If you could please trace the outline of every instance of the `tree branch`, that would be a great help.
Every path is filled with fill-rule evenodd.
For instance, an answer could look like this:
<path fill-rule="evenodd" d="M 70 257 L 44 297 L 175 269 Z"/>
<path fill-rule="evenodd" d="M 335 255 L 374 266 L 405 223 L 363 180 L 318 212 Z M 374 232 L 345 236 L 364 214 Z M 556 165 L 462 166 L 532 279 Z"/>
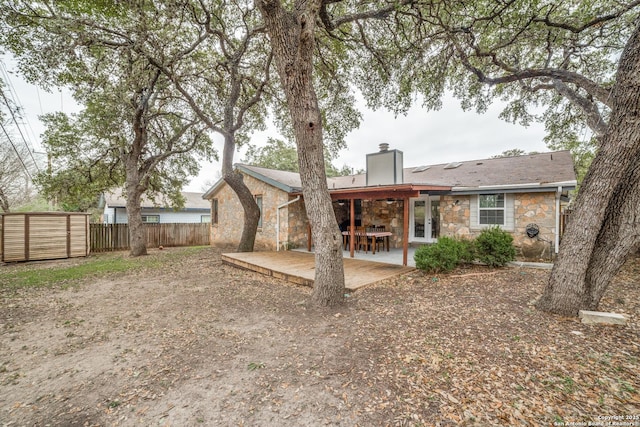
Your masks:
<path fill-rule="evenodd" d="M 553 86 L 557 91 L 557 92 L 566 98 L 572 103 L 580 108 L 585 114 L 588 126 L 594 131 L 595 136 L 599 139 L 603 137 L 606 134 L 608 127 L 603 118 L 596 104 L 592 101 L 581 95 L 567 85 L 562 81 L 555 79 L 552 80 Z"/>
<path fill-rule="evenodd" d="M 512 71 L 505 75 L 498 77 L 489 77 L 483 71 L 471 64 L 468 56 L 467 56 L 458 45 L 457 50 L 462 63 L 466 68 L 474 74 L 480 82 L 491 85 L 495 85 L 515 82 L 523 80 L 538 78 L 548 78 L 576 85 L 583 89 L 600 102 L 610 108 L 612 107 L 611 91 L 604 88 L 593 81 L 578 73 L 567 70 L 563 70 L 554 68 L 528 69 Z"/>
<path fill-rule="evenodd" d="M 600 26 L 606 22 L 616 19 L 636 7 L 640 5 L 640 0 L 636 0 L 625 5 L 618 10 L 603 16 L 597 17 L 587 22 L 580 26 L 576 26 L 568 24 L 569 23 L 555 22 L 549 18 L 553 8 L 548 12 L 544 18 L 534 18 L 533 22 L 542 23 L 547 26 L 566 30 L 577 34 L 591 28 Z"/>

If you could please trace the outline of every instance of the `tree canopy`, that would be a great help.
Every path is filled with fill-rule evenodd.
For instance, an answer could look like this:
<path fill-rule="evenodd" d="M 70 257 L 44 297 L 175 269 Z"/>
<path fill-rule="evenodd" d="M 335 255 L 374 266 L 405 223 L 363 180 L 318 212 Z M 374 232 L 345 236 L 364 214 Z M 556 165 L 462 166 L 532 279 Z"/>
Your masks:
<path fill-rule="evenodd" d="M 242 162 L 257 166 L 279 170 L 297 172 L 299 171 L 299 166 L 296 145 L 277 139 L 269 138 L 264 146 L 260 146 L 250 145 Z M 345 165 L 341 168 L 336 167 L 333 163 L 328 150 L 325 150 L 325 171 L 328 177 L 342 176 L 354 174 L 353 169 Z"/>
<path fill-rule="evenodd" d="M 179 190 L 190 174 L 196 174 L 199 167 L 196 154 L 206 158 L 215 155 L 211 145 L 185 103 L 175 91 L 171 93 L 169 81 L 150 65 L 148 60 L 132 48 L 132 40 L 137 40 L 172 46 L 167 33 L 164 39 L 151 37 L 152 30 L 169 31 L 168 23 L 144 13 L 154 10 L 148 6 L 132 9 L 128 6 L 93 2 L 60 1 L 53 3 L 16 2 L 5 6 L 10 31 L 5 32 L 2 42 L 17 55 L 20 70 L 29 80 L 42 86 L 60 85 L 69 87 L 77 101 L 84 105 L 84 110 L 77 116 L 50 115 L 44 118 L 47 127 L 44 143 L 54 160 L 56 174 L 48 179 L 46 173 L 40 173 L 38 179 L 47 193 L 76 191 L 69 204 L 83 210 L 87 201 L 102 191 L 124 183 L 125 174 L 123 158 L 135 153 L 131 145 L 138 131 L 133 125 L 133 117 L 137 115 L 146 128 L 138 155 L 144 180 L 148 181 L 151 191 L 165 193 L 179 203 Z M 200 142 L 196 151 L 189 151 L 196 136 Z M 77 184 L 70 186 L 70 180 L 75 180 Z M 171 162 L 165 160 L 175 154 Z"/>
<path fill-rule="evenodd" d="M 203 126 L 165 76 L 135 46 L 140 43 L 154 44 L 160 53 L 171 54 L 172 40 L 169 34 L 156 38 L 157 32 L 172 30 L 169 23 L 181 23 L 173 18 L 164 21 L 153 4 L 132 5 L 66 1 L 44 2 L 16 2 L 2 6 L 6 13 L 5 30 L 2 41 L 17 57 L 21 71 L 35 83 L 67 85 L 85 109 L 74 121 L 58 116 L 49 117 L 47 147 L 64 168 L 55 175 L 40 174 L 39 179 L 45 190 L 71 196 L 70 205 L 79 205 L 95 192 L 109 190 L 107 186 L 119 183 L 126 189 L 131 253 L 138 256 L 146 253 L 140 208 L 141 195 L 149 190 L 150 195 L 159 192 L 179 202 L 181 188 L 187 177 L 198 170 L 197 153 L 208 158 L 213 152 Z M 167 59 L 180 59 L 180 51 Z"/>

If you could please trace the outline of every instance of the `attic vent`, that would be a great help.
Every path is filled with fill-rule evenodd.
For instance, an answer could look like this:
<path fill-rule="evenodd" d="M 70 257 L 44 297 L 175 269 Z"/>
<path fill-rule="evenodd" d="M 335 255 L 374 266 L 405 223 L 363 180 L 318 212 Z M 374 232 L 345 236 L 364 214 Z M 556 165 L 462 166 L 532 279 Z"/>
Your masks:
<path fill-rule="evenodd" d="M 453 162 L 448 164 L 443 168 L 446 169 L 453 169 L 457 168 L 463 164 L 460 162 Z"/>
<path fill-rule="evenodd" d="M 431 167 L 429 166 L 421 166 L 414 168 L 412 171 L 412 173 L 417 173 L 425 171 Z"/>

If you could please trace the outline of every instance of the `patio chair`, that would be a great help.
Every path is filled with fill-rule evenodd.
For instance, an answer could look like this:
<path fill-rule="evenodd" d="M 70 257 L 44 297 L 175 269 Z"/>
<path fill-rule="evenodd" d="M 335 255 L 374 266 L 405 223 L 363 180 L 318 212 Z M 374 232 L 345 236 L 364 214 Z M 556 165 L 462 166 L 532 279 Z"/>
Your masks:
<path fill-rule="evenodd" d="M 387 250 L 388 250 L 388 246 L 386 244 L 387 240 L 383 237 L 370 237 L 368 239 L 371 245 L 375 245 L 374 248 L 375 251 L 378 252 L 380 247 L 380 244 L 382 244 L 382 248 L 385 249 L 385 245 Z M 367 229 L 369 230 L 366 231 L 373 232 L 384 232 L 386 231 L 385 226 L 374 226 Z"/>
<path fill-rule="evenodd" d="M 350 226 L 346 226 L 346 230 L 344 230 L 350 234 L 344 234 L 343 235 L 343 244 L 344 250 L 348 250 L 350 247 L 349 243 L 350 241 L 350 235 L 351 228 Z M 357 241 L 357 235 L 356 237 L 356 243 Z"/>
<path fill-rule="evenodd" d="M 364 250 L 366 254 L 367 253 L 369 248 L 369 243 L 366 234 L 367 229 L 364 227 L 356 227 L 356 248 L 359 252 L 364 246 Z"/>
<path fill-rule="evenodd" d="M 362 234 L 364 234 L 364 229 L 361 227 L 355 227 L 355 237 L 354 244 L 355 250 L 360 251 L 361 242 Z M 350 245 L 350 235 L 351 227 L 347 225 L 346 230 L 350 234 L 346 234 L 348 235 L 343 234 L 343 244 L 344 250 L 348 250 L 350 248 L 349 243 Z"/>

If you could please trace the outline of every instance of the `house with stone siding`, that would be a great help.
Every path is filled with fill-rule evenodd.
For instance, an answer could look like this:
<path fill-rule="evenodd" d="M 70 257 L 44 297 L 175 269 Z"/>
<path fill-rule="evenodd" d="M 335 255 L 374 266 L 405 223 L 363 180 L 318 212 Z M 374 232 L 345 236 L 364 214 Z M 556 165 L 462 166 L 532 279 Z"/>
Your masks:
<path fill-rule="evenodd" d="M 533 259 L 552 258 L 559 247 L 561 213 L 569 201 L 569 192 L 577 187 L 571 153 L 565 151 L 407 167 L 403 167 L 403 152 L 389 149 L 387 144 L 381 144 L 379 152 L 367 154 L 367 173 L 327 179 L 337 222 L 343 230 L 360 226 L 381 226 L 392 233 L 390 247 L 405 250 L 410 246 L 433 243 L 441 236 L 472 238 L 488 227 L 497 226 L 512 234 L 516 245 L 523 257 Z M 236 168 L 253 194 L 262 212 L 256 239 L 256 250 L 279 250 L 311 246 L 310 229 L 307 219 L 299 174 L 237 163 Z M 243 211 L 235 192 L 221 179 L 202 196 L 211 202 L 211 244 L 218 246 L 234 246 L 238 244 L 243 226 Z"/>

